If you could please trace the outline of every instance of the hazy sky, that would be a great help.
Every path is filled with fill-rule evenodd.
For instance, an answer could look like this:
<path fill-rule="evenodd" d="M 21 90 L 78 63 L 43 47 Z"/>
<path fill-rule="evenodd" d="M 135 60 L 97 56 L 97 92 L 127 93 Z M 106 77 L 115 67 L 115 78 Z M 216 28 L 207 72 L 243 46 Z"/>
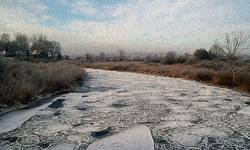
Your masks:
<path fill-rule="evenodd" d="M 214 40 L 222 37 L 227 32 L 240 30 L 250 34 L 250 0 L 0 0 L 0 32 L 14 33 L 19 32 L 25 33 L 30 35 L 34 33 L 44 33 L 51 39 L 59 40 L 63 46 L 65 53 L 74 55 L 89 52 L 111 51 L 118 49 L 125 49 L 131 52 L 136 51 L 166 51 L 170 50 L 183 51 L 183 50 L 190 51 L 196 48 L 207 48 L 212 44 Z"/>

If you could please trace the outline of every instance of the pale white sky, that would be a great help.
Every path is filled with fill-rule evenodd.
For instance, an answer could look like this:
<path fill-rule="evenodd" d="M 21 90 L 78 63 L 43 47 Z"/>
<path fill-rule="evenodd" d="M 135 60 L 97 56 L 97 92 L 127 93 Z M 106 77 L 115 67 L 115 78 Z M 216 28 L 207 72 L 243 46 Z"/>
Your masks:
<path fill-rule="evenodd" d="M 242 31 L 249 35 L 250 31 L 250 0 L 59 0 L 55 1 L 49 0 L 0 0 L 0 32 L 14 33 L 19 32 L 25 33 L 29 35 L 36 33 L 44 33 L 51 39 L 59 40 L 64 49 L 64 53 L 71 55 L 82 54 L 88 52 L 113 51 L 119 49 L 125 49 L 129 52 L 168 51 L 168 50 L 183 51 L 191 51 L 197 48 L 207 48 L 212 45 L 214 40 L 222 38 L 225 33 L 233 31 Z"/>

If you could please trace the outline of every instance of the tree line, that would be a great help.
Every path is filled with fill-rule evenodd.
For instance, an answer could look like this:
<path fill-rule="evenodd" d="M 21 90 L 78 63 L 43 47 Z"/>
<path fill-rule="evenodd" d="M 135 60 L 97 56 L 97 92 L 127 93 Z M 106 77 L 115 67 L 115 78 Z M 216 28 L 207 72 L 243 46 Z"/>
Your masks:
<path fill-rule="evenodd" d="M 59 42 L 51 40 L 48 40 L 46 35 L 38 34 L 32 35 L 34 36 L 28 37 L 27 35 L 20 33 L 18 33 L 14 35 L 14 39 L 11 39 L 11 38 L 10 34 L 4 33 L 3 32 L 0 36 L 0 49 L 3 54 L 7 57 L 31 57 L 47 59 L 58 59 L 62 57 L 62 56 L 61 52 L 62 48 Z"/>
<path fill-rule="evenodd" d="M 224 38 L 220 40 L 216 40 L 212 46 L 207 50 L 204 48 L 200 48 L 194 51 L 193 54 L 186 53 L 184 54 L 178 54 L 174 51 L 169 51 L 164 53 L 156 54 L 148 54 L 144 56 L 129 57 L 124 50 L 120 50 L 114 55 L 106 55 L 103 51 L 98 55 L 93 55 L 88 53 L 82 58 L 76 58 L 82 60 L 82 62 L 89 62 L 87 63 L 96 62 L 119 61 L 143 61 L 147 63 L 158 63 L 167 64 L 186 63 L 190 64 L 195 63 L 199 61 L 211 61 L 224 62 L 227 64 L 228 68 L 232 74 L 233 81 L 235 81 L 236 77 L 242 70 L 242 65 L 244 64 L 242 52 L 247 49 L 247 43 L 250 37 L 242 32 L 232 32 L 227 34 L 226 34 Z"/>

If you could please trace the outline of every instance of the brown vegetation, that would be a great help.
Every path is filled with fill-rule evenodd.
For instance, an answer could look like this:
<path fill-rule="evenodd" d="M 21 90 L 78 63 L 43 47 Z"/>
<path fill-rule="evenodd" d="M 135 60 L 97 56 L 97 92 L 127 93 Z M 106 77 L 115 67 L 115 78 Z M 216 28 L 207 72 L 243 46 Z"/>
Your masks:
<path fill-rule="evenodd" d="M 157 54 L 149 54 L 145 56 L 134 57 L 126 57 L 125 56 L 126 60 L 120 59 L 115 59 L 115 57 L 106 57 L 106 60 L 102 56 L 101 63 L 93 63 L 96 62 L 100 62 L 99 57 L 92 56 L 92 62 L 86 60 L 88 59 L 80 58 L 72 62 L 86 67 L 110 70 L 126 71 L 150 74 L 172 77 L 176 77 L 205 82 L 214 84 L 219 85 L 233 87 L 237 87 L 245 91 L 250 91 L 250 76 L 249 57 L 243 57 L 242 52 L 248 49 L 246 45 L 249 38 L 250 37 L 241 32 L 233 32 L 226 35 L 222 42 L 217 40 L 208 51 L 203 48 L 198 49 L 194 51 L 193 55 L 187 54 L 178 54 L 174 51 L 169 51 L 165 53 Z M 104 59 L 106 62 L 103 62 Z"/>
<path fill-rule="evenodd" d="M 21 104 L 27 103 L 31 101 L 35 95 L 38 95 L 55 92 L 56 91 L 70 88 L 73 85 L 79 83 L 78 81 L 82 80 L 84 74 L 84 70 L 81 67 L 74 65 L 61 62 L 51 63 L 36 63 L 38 64 L 28 62 L 12 60 L 5 60 L 0 61 L 1 68 L 0 73 L 0 103 L 3 104 L 12 105 L 18 103 L 23 103 Z"/>
<path fill-rule="evenodd" d="M 124 71 L 140 73 L 156 75 L 171 77 L 178 78 L 182 78 L 190 80 L 194 80 L 219 85 L 231 87 L 237 87 L 242 90 L 250 92 L 250 70 L 245 68 L 239 75 L 236 79 L 236 83 L 232 82 L 232 77 L 231 72 L 226 70 L 227 67 L 222 63 L 211 61 L 203 61 L 192 64 L 179 64 L 167 65 L 156 63 L 131 62 L 111 62 L 93 63 L 83 64 L 79 63 L 77 64 L 87 68 L 103 69 L 108 70 Z"/>

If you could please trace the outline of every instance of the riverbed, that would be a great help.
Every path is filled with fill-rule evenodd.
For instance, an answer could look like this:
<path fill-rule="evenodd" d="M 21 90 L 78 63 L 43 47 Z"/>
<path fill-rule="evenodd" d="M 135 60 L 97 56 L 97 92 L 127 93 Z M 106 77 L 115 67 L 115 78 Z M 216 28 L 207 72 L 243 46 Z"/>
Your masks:
<path fill-rule="evenodd" d="M 62 95 L 53 99 L 49 102 L 38 107 L 15 111 L 4 115 L 0 117 L 0 149 L 28 149 L 32 150 L 37 149 L 85 149 L 92 143 L 109 136 L 114 135 L 139 125 L 145 125 L 150 129 L 154 142 L 155 150 L 169 149 L 250 149 L 250 98 L 243 94 L 229 89 L 211 86 L 196 82 L 173 78 L 163 77 L 133 73 L 110 71 L 91 69 L 86 69 L 88 80 L 79 89 L 74 92 Z M 100 137 L 95 137 L 92 133 L 107 128 L 111 129 L 106 134 Z"/>

